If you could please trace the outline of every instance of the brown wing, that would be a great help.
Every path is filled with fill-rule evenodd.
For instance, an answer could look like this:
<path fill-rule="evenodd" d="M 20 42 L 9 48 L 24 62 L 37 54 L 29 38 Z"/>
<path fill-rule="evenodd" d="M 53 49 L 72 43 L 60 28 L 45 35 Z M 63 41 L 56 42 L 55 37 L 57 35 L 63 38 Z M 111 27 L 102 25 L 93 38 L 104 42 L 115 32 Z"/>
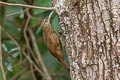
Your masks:
<path fill-rule="evenodd" d="M 45 43 L 47 46 L 52 55 L 56 57 L 61 56 L 63 56 L 62 53 L 59 42 L 58 38 L 55 32 L 51 27 L 49 30 L 48 28 L 48 31 L 43 33 Z"/>

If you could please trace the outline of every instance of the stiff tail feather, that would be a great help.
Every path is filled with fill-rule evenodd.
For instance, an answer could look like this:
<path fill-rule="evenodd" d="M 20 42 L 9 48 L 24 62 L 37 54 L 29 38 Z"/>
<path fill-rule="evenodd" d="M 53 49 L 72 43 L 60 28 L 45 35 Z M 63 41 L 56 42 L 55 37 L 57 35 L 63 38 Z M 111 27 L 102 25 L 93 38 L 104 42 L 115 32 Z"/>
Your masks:
<path fill-rule="evenodd" d="M 68 70 L 70 73 L 70 68 L 69 67 L 64 60 L 65 59 L 61 59 L 60 57 L 60 62 L 63 64 L 64 68 Z"/>

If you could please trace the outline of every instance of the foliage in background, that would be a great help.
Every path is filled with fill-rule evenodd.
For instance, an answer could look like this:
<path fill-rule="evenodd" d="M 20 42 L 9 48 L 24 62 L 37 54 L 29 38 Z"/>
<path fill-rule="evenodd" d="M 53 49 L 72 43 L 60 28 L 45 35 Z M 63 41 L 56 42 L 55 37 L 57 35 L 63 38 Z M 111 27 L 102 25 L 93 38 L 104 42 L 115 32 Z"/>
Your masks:
<path fill-rule="evenodd" d="M 24 8 L 20 7 L 4 6 L 0 6 L 0 23 L 4 29 L 3 31 L 2 29 L 2 47 L 3 59 L 3 63 L 4 69 L 6 73 L 7 80 L 15 80 L 13 79 L 22 80 L 33 80 L 32 72 L 31 71 L 29 67 L 28 62 L 25 56 L 20 52 L 18 47 L 16 45 L 14 41 L 10 39 L 9 34 L 19 42 L 19 43 L 23 48 L 26 47 L 26 43 L 22 31 L 26 22 L 26 13 Z M 42 37 L 42 31 L 40 26 L 41 20 L 42 20 L 47 16 L 48 16 L 51 11 L 42 10 L 34 9 L 30 9 L 30 13 L 32 17 L 31 17 L 28 28 L 31 28 L 34 33 L 37 44 L 39 48 L 39 50 L 42 56 L 44 64 L 45 64 L 49 73 L 52 77 L 55 80 L 70 80 L 69 74 L 58 61 L 54 57 L 50 55 L 48 50 L 46 46 L 44 44 Z M 51 5 L 51 0 L 3 0 L 4 2 L 19 3 L 24 4 L 28 4 L 28 3 L 33 5 L 40 6 L 45 6 L 49 7 L 53 5 Z M 59 26 L 57 16 L 55 13 L 52 17 L 51 22 L 55 31 L 58 32 Z M 41 78 L 40 74 L 36 74 L 39 72 L 35 72 L 36 76 L 39 80 L 43 80 L 43 78 Z M 3 75 L 0 69 L 0 80 L 3 80 L 2 75 Z M 33 49 L 33 44 L 32 46 L 31 38 L 30 40 L 32 49 Z M 65 58 L 67 59 L 66 55 Z M 34 3 L 31 3 L 32 2 Z M 41 69 L 41 66 L 40 67 Z"/>

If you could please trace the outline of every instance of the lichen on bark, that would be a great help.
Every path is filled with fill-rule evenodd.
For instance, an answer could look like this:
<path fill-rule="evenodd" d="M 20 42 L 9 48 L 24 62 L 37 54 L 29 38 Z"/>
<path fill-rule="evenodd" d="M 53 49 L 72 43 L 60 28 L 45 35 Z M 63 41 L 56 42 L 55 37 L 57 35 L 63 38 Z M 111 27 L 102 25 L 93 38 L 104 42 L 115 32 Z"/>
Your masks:
<path fill-rule="evenodd" d="M 69 5 L 65 6 L 62 13 L 58 15 L 59 19 L 60 26 L 61 30 L 60 31 L 61 35 L 60 38 L 62 42 L 66 49 L 70 64 L 71 74 L 72 79 L 75 80 L 120 80 L 120 5 L 120 1 L 118 0 L 73 0 L 74 2 L 71 1 Z"/>

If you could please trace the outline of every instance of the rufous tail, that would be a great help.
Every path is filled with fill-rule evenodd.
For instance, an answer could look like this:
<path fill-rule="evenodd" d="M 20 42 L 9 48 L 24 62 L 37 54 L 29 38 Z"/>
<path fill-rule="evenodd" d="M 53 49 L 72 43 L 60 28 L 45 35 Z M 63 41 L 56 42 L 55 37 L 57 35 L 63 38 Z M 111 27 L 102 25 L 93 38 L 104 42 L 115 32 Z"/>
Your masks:
<path fill-rule="evenodd" d="M 64 60 L 65 59 L 60 58 L 60 62 L 63 64 L 64 68 L 68 70 L 69 72 L 70 70 L 70 68 L 69 67 Z"/>

